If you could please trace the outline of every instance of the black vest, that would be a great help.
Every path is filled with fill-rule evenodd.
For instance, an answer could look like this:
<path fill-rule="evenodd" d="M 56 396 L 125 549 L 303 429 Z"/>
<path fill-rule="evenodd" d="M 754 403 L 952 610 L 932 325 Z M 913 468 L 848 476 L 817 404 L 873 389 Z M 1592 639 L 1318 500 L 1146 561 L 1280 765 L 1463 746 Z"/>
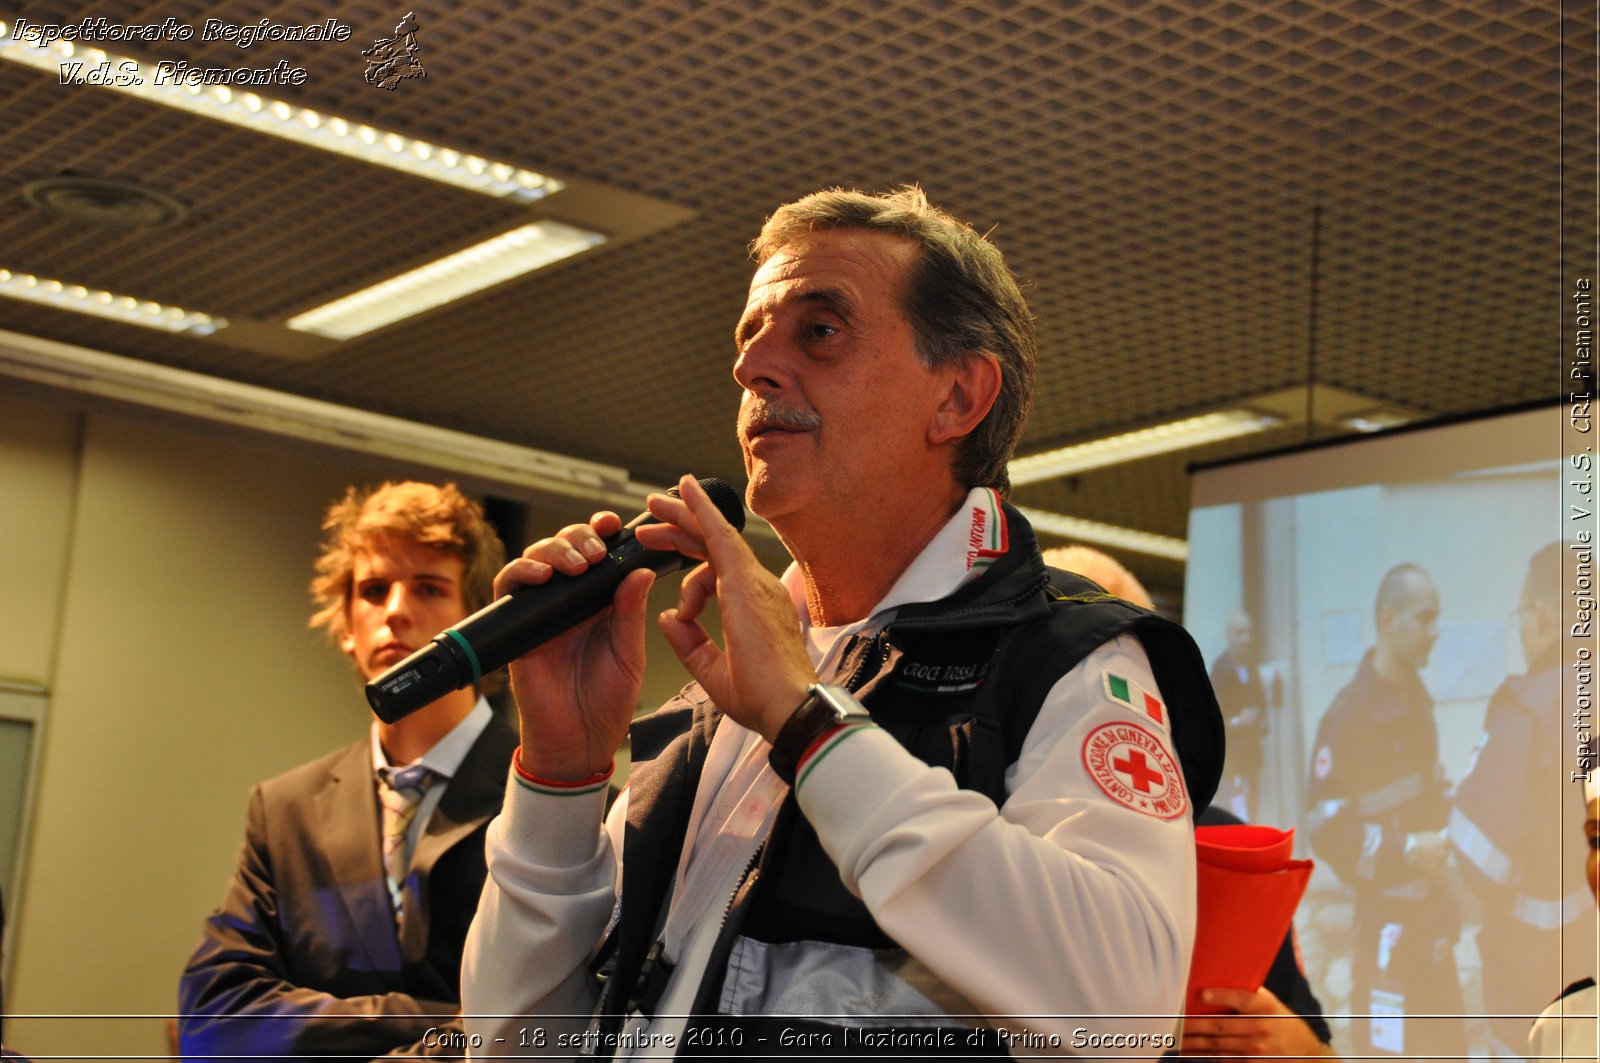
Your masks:
<path fill-rule="evenodd" d="M 1046 695 L 1057 681 L 1104 642 L 1126 633 L 1140 638 L 1168 707 L 1173 741 L 1194 810 L 1207 806 L 1220 778 L 1225 730 L 1203 660 L 1188 633 L 1177 624 L 1111 596 L 1083 577 L 1044 568 L 1026 520 L 1007 508 L 1012 548 L 986 573 L 941 601 L 904 606 L 884 630 L 851 639 L 831 680 L 851 688 L 879 725 L 922 761 L 951 771 L 959 785 L 1004 803 L 1004 772 L 1017 757 Z M 720 713 L 697 684 L 691 684 L 661 710 L 634 723 L 621 908 L 605 949 L 601 1012 L 615 1022 L 638 1007 L 650 1012 L 667 975 L 650 954 L 682 847 L 697 782 Z M 786 799 L 756 868 L 741 889 L 696 998 L 695 1014 L 708 1014 L 718 1001 L 728 953 L 739 933 L 768 942 L 815 940 L 878 948 L 895 947 L 860 901 L 848 892 L 805 817 Z"/>

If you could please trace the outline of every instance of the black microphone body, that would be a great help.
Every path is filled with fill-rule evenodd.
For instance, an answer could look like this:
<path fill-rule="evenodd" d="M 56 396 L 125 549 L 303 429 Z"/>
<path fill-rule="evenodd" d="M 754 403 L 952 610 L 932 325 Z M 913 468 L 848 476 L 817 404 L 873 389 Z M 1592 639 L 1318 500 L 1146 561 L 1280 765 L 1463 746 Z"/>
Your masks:
<path fill-rule="evenodd" d="M 376 716 L 390 724 L 455 690 L 464 688 L 610 605 L 616 589 L 629 573 L 647 567 L 661 576 L 695 564 L 695 560 L 673 551 L 650 550 L 637 541 L 635 528 L 658 521 L 646 511 L 604 541 L 608 554 L 577 576 L 555 573 L 545 584 L 520 586 L 452 627 L 366 685 L 365 694 Z M 731 525 L 742 531 L 745 511 L 736 490 L 716 477 L 698 481 Z"/>

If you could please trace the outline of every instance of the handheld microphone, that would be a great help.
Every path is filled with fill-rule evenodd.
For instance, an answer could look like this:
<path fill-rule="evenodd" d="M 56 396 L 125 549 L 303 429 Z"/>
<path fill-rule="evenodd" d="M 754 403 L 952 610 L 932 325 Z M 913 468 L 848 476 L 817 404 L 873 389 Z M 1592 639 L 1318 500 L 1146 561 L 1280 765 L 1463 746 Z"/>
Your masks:
<path fill-rule="evenodd" d="M 441 634 L 365 686 L 366 697 L 377 717 L 389 724 L 447 694 L 465 687 L 609 606 L 616 589 L 629 573 L 644 567 L 663 575 L 695 564 L 694 560 L 674 551 L 650 550 L 638 542 L 633 529 L 658 521 L 646 511 L 604 541 L 608 554 L 577 577 L 556 573 L 545 584 L 520 586 Z M 745 510 L 737 491 L 723 479 L 710 477 L 697 481 L 728 522 L 741 532 L 745 526 Z"/>

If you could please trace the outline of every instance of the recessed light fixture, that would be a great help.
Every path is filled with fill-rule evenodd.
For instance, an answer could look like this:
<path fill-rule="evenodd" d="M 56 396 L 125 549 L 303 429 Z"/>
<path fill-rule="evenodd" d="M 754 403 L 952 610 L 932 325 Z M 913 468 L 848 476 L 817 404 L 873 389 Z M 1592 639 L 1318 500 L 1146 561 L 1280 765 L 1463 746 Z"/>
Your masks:
<path fill-rule="evenodd" d="M 1402 426 L 1416 420 L 1415 416 L 1405 411 L 1383 408 L 1376 408 L 1360 414 L 1349 415 L 1340 419 L 1340 424 L 1354 431 L 1364 433 L 1372 433 Z"/>
<path fill-rule="evenodd" d="M 75 174 L 64 175 L 32 181 L 22 185 L 23 198 L 32 206 L 78 222 L 120 228 L 161 228 L 179 223 L 188 216 L 189 209 L 186 203 L 166 193 L 126 180 L 98 178 Z"/>
<path fill-rule="evenodd" d="M 1009 466 L 1009 476 L 1014 486 L 1058 478 L 1072 474 L 1259 432 L 1282 423 L 1282 419 L 1271 414 L 1239 409 L 1215 412 L 1014 459 Z"/>
<path fill-rule="evenodd" d="M 0 295 L 65 310 L 92 315 L 169 332 L 205 336 L 227 326 L 226 319 L 163 304 L 16 271 L 0 268 Z"/>
<path fill-rule="evenodd" d="M 1053 534 L 1075 541 L 1088 542 L 1182 562 L 1187 560 L 1189 549 L 1185 540 L 1074 517 L 1048 511 L 1018 506 L 1018 510 L 1036 530 Z"/>
<path fill-rule="evenodd" d="M 541 221 L 519 227 L 491 239 L 292 317 L 286 323 L 289 328 L 341 340 L 349 339 L 460 298 L 604 243 L 604 235 L 551 221 Z"/>
<path fill-rule="evenodd" d="M 166 69 L 174 64 L 148 64 L 98 48 L 57 40 L 45 46 L 12 38 L 10 24 L 0 21 L 0 57 L 71 80 L 70 66 L 81 63 L 81 71 L 111 70 L 100 87 L 294 142 L 479 193 L 522 203 L 533 202 L 562 189 L 562 182 L 546 175 L 283 101 L 237 87 L 186 83 Z"/>

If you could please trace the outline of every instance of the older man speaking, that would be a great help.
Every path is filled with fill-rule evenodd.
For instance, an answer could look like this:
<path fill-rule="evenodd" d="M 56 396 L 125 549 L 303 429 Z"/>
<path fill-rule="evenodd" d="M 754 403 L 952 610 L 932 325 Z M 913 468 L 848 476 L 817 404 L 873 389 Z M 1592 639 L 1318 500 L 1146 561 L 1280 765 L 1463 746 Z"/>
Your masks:
<path fill-rule="evenodd" d="M 1006 468 L 1030 407 L 1036 351 L 1031 315 L 995 246 L 910 189 L 883 196 L 822 191 L 777 210 L 753 246 L 758 266 L 734 336 L 749 506 L 772 524 L 795 560 L 781 580 L 767 572 L 690 478 L 678 499 L 652 495 L 640 541 L 703 559 L 659 624 L 695 681 L 662 710 L 633 724 L 631 784 L 602 826 L 605 786 L 641 687 L 647 573 L 630 575 L 607 612 L 521 658 L 511 667 L 523 734 L 505 810 L 489 833 L 490 875 L 464 963 L 465 1010 L 469 1026 L 484 1048 L 629 1055 L 1128 1053 L 1152 1057 L 1174 1046 L 1195 922 L 1192 811 L 1207 804 L 1220 772 L 1222 723 L 1198 652 L 1182 629 L 1067 575 L 1049 576 L 1027 522 L 1005 503 Z M 584 572 L 620 521 L 607 512 L 532 545 L 499 576 L 499 590 Z M 697 620 L 714 597 L 726 643 L 713 642 Z M 593 1015 L 574 1033 L 538 1016 Z"/>

